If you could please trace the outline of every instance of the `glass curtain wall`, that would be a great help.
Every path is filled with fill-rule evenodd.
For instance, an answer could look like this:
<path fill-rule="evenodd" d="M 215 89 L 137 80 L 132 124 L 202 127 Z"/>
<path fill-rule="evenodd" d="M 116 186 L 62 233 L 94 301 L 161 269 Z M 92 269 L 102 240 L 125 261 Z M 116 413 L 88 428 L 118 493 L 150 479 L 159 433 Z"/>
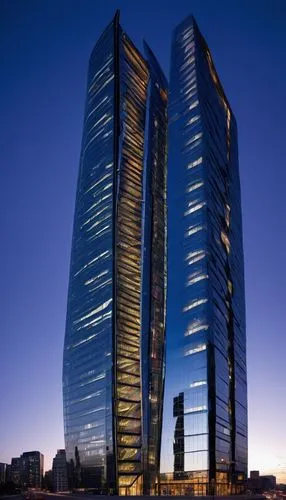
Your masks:
<path fill-rule="evenodd" d="M 158 480 L 164 379 L 166 274 L 166 170 L 167 89 L 165 79 L 152 52 L 145 45 L 146 59 L 141 55 L 121 27 L 118 13 L 101 36 L 92 53 L 90 61 L 82 148 L 76 202 L 72 248 L 64 355 L 63 384 L 65 432 L 67 459 L 74 461 L 77 485 L 125 495 L 154 491 Z"/>
<path fill-rule="evenodd" d="M 99 39 L 90 57 L 84 123 L 73 232 L 64 352 L 63 379 L 64 417 L 66 452 L 68 461 L 75 461 L 76 446 L 79 454 L 77 485 L 90 487 L 97 485 L 101 486 L 102 478 L 115 477 L 114 459 L 108 460 L 108 455 L 114 456 L 113 413 L 113 322 L 114 300 L 114 247 L 115 161 L 114 149 L 115 137 L 115 76 L 114 23 L 111 23 Z"/>
<path fill-rule="evenodd" d="M 166 435 L 164 472 L 174 471 L 174 477 L 187 481 L 197 475 L 198 479 L 194 494 L 223 494 L 241 491 L 247 472 L 247 420 L 246 355 L 243 254 L 236 122 L 219 80 L 208 48 L 193 18 L 189 16 L 174 32 L 172 47 L 169 107 L 168 237 L 169 245 L 167 326 L 168 330 L 167 375 L 168 397 L 165 401 L 166 412 L 164 426 Z M 179 446 L 176 439 L 179 415 L 172 416 L 169 409 L 172 397 L 184 399 L 184 443 Z M 167 435 L 175 435 L 174 458 Z"/>

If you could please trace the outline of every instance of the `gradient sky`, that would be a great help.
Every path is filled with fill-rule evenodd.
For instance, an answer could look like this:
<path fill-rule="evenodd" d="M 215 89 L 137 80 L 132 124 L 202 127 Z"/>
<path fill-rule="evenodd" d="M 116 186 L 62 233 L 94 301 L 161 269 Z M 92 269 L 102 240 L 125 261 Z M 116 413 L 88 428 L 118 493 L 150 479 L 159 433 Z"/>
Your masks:
<path fill-rule="evenodd" d="M 186 15 L 193 13 L 209 45 L 220 77 L 238 122 L 245 259 L 248 353 L 249 437 L 249 468 L 278 474 L 278 478 L 286 482 L 286 293 L 286 273 L 283 264 L 286 252 L 286 169 L 285 165 L 286 47 L 286 2 L 282 0 L 143 0 L 1 0 L 0 5 L 0 152 L 0 205 L 1 237 L 0 256 L 0 461 L 10 462 L 11 457 L 32 449 L 40 450 L 45 456 L 45 469 L 49 468 L 56 449 L 64 446 L 61 383 L 62 357 L 73 215 L 82 129 L 88 57 L 95 42 L 112 17 L 116 8 L 121 8 L 121 23 L 138 48 L 142 48 L 142 37 L 146 38 L 168 76 L 171 31 Z"/>

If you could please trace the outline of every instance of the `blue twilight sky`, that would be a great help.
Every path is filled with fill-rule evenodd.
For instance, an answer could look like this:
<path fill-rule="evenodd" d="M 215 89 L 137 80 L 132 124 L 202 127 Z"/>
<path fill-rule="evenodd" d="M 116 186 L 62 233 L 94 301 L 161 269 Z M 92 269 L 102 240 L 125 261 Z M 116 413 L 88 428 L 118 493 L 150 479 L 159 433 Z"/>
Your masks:
<path fill-rule="evenodd" d="M 63 446 L 63 429 L 61 383 L 62 358 L 72 226 L 82 127 L 88 56 L 99 35 L 111 19 L 116 8 L 120 8 L 122 25 L 140 49 L 143 36 L 149 42 L 168 76 L 171 31 L 186 15 L 193 13 L 210 47 L 216 66 L 238 122 L 245 256 L 248 349 L 249 419 L 249 467 L 268 472 L 280 472 L 280 480 L 286 481 L 286 339 L 286 274 L 284 265 L 286 250 L 286 175 L 285 158 L 286 52 L 286 2 L 282 0 L 146 0 L 1 0 L 0 5 L 0 156 L 0 219 L 1 223 L 0 270 L 0 461 L 6 461 L 26 450 L 37 449 L 45 454 L 45 469 L 49 468 L 56 449 Z"/>

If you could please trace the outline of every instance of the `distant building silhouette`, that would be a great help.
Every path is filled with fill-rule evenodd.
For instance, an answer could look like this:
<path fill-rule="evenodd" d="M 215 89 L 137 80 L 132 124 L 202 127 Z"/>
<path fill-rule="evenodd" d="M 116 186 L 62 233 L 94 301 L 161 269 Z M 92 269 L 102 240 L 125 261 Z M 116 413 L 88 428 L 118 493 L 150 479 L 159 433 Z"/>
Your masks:
<path fill-rule="evenodd" d="M 66 491 L 69 489 L 68 480 L 68 473 L 66 457 L 66 453 L 64 449 L 58 449 L 56 455 L 53 460 L 52 474 L 53 480 L 53 491 L 57 492 Z"/>
<path fill-rule="evenodd" d="M 258 479 L 260 475 L 259 471 L 257 470 L 253 471 L 250 471 L 250 479 Z"/>
<path fill-rule="evenodd" d="M 21 480 L 22 484 L 26 487 L 37 488 L 41 488 L 42 484 L 43 473 L 44 461 L 44 456 L 38 451 L 32 451 L 28 452 L 24 452 L 20 457 L 21 463 Z"/>
<path fill-rule="evenodd" d="M 51 470 L 49 470 L 45 472 L 43 480 L 43 484 L 42 485 L 43 489 L 45 489 L 49 491 L 52 491 L 53 489 L 53 471 Z"/>
<path fill-rule="evenodd" d="M 29 452 L 24 452 L 20 457 L 16 457 L 12 458 L 11 463 L 11 467 L 9 471 L 10 480 L 17 486 L 35 488 L 41 488 L 43 475 L 44 457 L 39 451 L 31 451 Z"/>
<path fill-rule="evenodd" d="M 184 461 L 184 456 L 185 451 L 184 446 L 185 435 L 184 428 L 184 394 L 182 391 L 178 396 L 174 398 L 173 415 L 176 419 L 175 429 L 174 436 L 174 443 L 173 447 L 174 451 L 174 478 L 179 479 L 183 478 L 183 474 L 185 470 Z"/>
<path fill-rule="evenodd" d="M 5 483 L 6 481 L 6 474 L 7 464 L 5 463 L 1 463 L 0 461 L 0 483 Z"/>
<path fill-rule="evenodd" d="M 21 486 L 22 484 L 23 475 L 22 470 L 22 462 L 20 457 L 13 457 L 11 460 L 10 479 L 16 486 Z"/>
<path fill-rule="evenodd" d="M 250 471 L 250 477 L 247 482 L 247 486 L 249 490 L 253 493 L 262 493 L 271 490 L 275 490 L 276 488 L 276 477 L 273 475 L 260 475 L 259 471 Z"/>
<path fill-rule="evenodd" d="M 6 464 L 6 482 L 10 482 L 12 480 L 11 477 L 11 464 Z"/>

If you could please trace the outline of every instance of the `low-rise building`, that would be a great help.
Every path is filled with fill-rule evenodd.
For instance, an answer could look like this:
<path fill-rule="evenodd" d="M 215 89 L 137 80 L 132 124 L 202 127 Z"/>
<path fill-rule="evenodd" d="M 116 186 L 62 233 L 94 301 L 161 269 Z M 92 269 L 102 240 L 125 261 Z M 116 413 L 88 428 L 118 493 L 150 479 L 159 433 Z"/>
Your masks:
<path fill-rule="evenodd" d="M 254 493 L 262 493 L 266 491 L 273 490 L 276 488 L 276 477 L 272 475 L 260 475 L 259 471 L 250 471 L 250 477 L 247 482 L 247 488 L 250 490 Z"/>

